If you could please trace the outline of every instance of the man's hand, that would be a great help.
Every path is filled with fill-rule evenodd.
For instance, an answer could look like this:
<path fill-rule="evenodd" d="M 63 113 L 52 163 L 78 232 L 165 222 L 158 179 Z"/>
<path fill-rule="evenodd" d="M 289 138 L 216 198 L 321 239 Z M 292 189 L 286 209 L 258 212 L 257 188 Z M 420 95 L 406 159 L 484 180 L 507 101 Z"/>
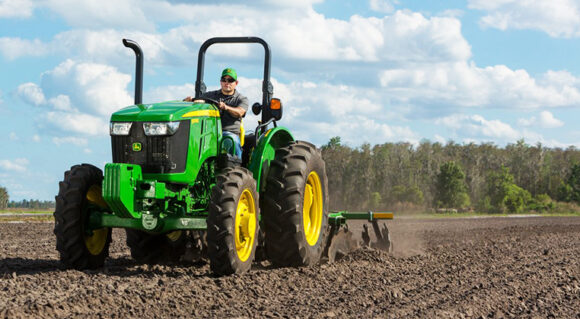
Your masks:
<path fill-rule="evenodd" d="M 222 101 L 220 101 L 218 105 L 219 109 L 222 110 L 226 110 L 227 105 Z"/>
<path fill-rule="evenodd" d="M 205 103 L 205 100 L 203 99 L 196 99 L 193 97 L 189 96 L 185 98 L 184 97 L 183 101 L 188 102 L 201 103 Z"/>

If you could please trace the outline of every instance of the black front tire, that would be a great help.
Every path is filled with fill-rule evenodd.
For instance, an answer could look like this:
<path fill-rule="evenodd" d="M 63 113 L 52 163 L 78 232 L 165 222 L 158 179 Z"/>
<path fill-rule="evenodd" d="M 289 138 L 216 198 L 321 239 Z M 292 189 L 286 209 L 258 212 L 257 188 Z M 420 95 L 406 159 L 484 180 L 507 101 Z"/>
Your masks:
<path fill-rule="evenodd" d="M 92 269 L 102 267 L 109 253 L 109 248 L 111 241 L 111 228 L 104 228 L 93 230 L 88 230 L 88 222 L 91 210 L 96 209 L 102 210 L 108 208 L 102 197 L 101 191 L 103 176 L 102 171 L 96 167 L 88 164 L 75 165 L 65 173 L 64 179 L 59 185 L 59 192 L 56 198 L 56 205 L 54 215 L 55 222 L 54 233 L 56 237 L 56 245 L 62 262 L 66 268 L 81 269 Z"/>
<path fill-rule="evenodd" d="M 225 169 L 216 179 L 216 184 L 212 190 L 208 219 L 207 218 L 208 228 L 207 232 L 208 252 L 212 272 L 217 275 L 227 275 L 247 272 L 250 268 L 255 256 L 259 233 L 259 199 L 256 187 L 256 183 L 251 172 L 241 167 L 235 167 Z"/>
<path fill-rule="evenodd" d="M 282 266 L 306 266 L 313 265 L 319 262 L 322 255 L 328 234 L 328 185 L 324 162 L 320 152 L 314 145 L 303 141 L 296 141 L 285 147 L 276 150 L 275 160 L 271 162 L 270 170 L 267 179 L 266 189 L 262 202 L 266 250 L 268 256 L 275 265 Z M 314 196 L 312 189 L 316 189 Z M 316 207 L 312 206 L 316 201 Z"/>

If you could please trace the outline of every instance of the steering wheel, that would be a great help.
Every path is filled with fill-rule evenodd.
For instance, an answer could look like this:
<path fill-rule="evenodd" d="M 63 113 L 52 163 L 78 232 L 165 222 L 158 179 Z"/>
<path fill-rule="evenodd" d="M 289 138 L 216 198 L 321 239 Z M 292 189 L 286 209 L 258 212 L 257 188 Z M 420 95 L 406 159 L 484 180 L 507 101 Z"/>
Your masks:
<path fill-rule="evenodd" d="M 214 99 L 210 98 L 204 98 L 198 97 L 200 98 L 192 98 L 190 102 L 193 103 L 194 101 L 201 100 L 208 103 L 213 105 L 217 107 L 219 110 L 219 104 L 220 102 Z M 186 101 L 185 98 L 184 101 Z"/>
<path fill-rule="evenodd" d="M 198 99 L 196 100 L 205 100 L 203 101 L 208 102 L 219 108 L 219 104 L 220 102 L 214 99 L 210 98 L 205 98 L 207 97 L 201 98 L 202 97 L 198 98 L 194 99 L 194 100 Z"/>

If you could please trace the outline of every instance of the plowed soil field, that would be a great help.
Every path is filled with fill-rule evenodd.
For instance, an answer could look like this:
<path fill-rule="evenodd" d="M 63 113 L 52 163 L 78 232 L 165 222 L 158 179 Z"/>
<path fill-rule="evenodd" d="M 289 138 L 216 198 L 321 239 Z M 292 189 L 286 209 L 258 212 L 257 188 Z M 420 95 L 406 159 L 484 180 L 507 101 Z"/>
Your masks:
<path fill-rule="evenodd" d="M 521 218 L 486 218 L 419 220 L 415 219 L 399 219 L 388 222 L 395 248 L 392 254 L 367 248 L 354 251 L 338 261 L 305 268 L 273 268 L 266 262 L 256 263 L 250 272 L 244 275 L 217 278 L 211 275 L 208 265 L 138 265 L 130 258 L 123 231 L 114 230 L 110 257 L 103 269 L 92 271 L 62 270 L 59 265 L 51 223 L 0 223 L 0 318 L 64 318 L 69 317 L 92 318 L 158 318 L 177 317 L 200 318 L 516 318 L 580 318 L 580 217 L 525 217 Z M 360 224 L 350 226 L 354 233 L 359 233 Z"/>

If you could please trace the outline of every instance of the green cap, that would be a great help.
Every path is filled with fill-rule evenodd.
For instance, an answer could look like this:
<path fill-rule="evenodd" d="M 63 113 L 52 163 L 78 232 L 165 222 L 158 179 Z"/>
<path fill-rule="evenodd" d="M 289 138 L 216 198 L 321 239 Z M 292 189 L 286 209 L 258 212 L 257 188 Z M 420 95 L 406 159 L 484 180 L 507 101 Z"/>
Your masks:
<path fill-rule="evenodd" d="M 227 68 L 225 69 L 224 69 L 221 76 L 223 77 L 227 75 L 231 77 L 235 80 L 237 81 L 237 75 L 236 71 L 232 68 Z"/>

